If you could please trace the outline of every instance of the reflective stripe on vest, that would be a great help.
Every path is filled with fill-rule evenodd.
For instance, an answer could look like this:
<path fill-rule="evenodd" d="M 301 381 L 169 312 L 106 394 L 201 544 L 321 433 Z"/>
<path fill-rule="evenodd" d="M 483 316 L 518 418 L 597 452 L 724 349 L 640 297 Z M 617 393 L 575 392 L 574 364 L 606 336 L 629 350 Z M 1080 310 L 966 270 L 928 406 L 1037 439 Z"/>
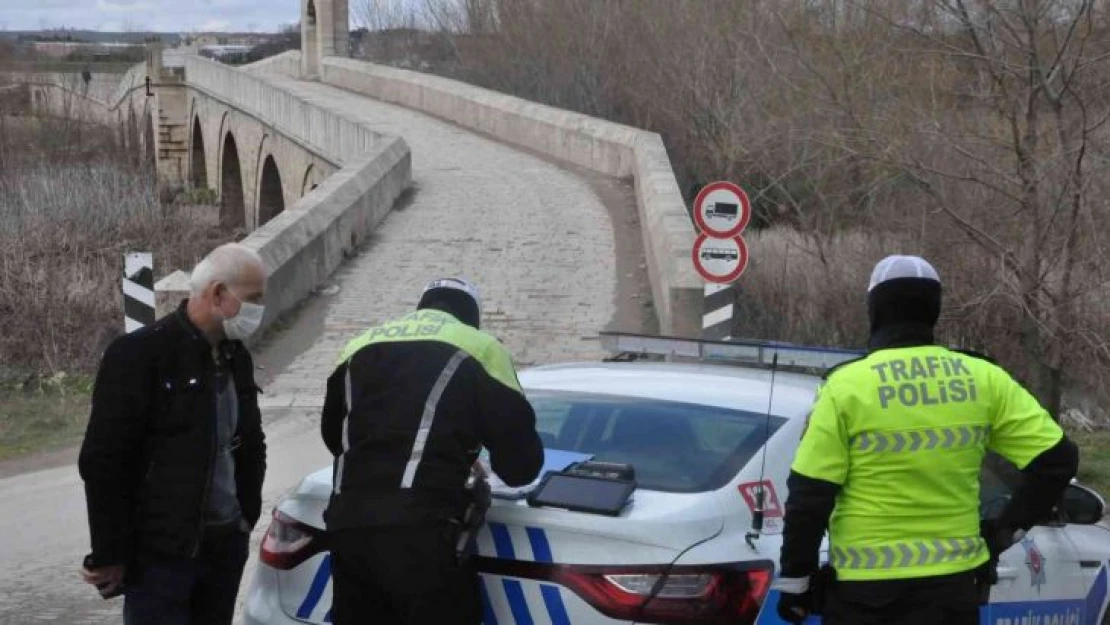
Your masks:
<path fill-rule="evenodd" d="M 891 432 L 869 431 L 860 433 L 851 440 L 851 450 L 870 453 L 893 452 L 912 452 L 939 449 L 954 449 L 985 444 L 989 440 L 990 426 L 963 426 L 950 428 L 941 428 L 904 432 Z"/>
<path fill-rule="evenodd" d="M 352 398 L 352 385 L 351 372 L 352 364 L 348 363 L 344 379 L 344 396 L 346 413 L 343 418 L 342 426 L 341 445 L 342 451 L 336 460 L 333 490 L 334 494 L 340 494 L 345 465 L 345 458 L 350 448 L 350 440 L 349 431 L 351 412 L 353 403 Z"/>
<path fill-rule="evenodd" d="M 402 477 L 401 488 L 406 489 L 412 488 L 423 454 L 436 414 L 440 399 L 461 363 L 470 356 L 464 351 L 458 349 L 448 362 L 435 383 L 425 403 L 424 410 L 418 428 L 411 453 Z"/>
<path fill-rule="evenodd" d="M 981 555 L 985 547 L 981 537 L 974 537 L 924 540 L 867 547 L 831 547 L 830 552 L 830 564 L 836 569 L 886 569 L 923 566 L 963 560 L 971 560 Z"/>

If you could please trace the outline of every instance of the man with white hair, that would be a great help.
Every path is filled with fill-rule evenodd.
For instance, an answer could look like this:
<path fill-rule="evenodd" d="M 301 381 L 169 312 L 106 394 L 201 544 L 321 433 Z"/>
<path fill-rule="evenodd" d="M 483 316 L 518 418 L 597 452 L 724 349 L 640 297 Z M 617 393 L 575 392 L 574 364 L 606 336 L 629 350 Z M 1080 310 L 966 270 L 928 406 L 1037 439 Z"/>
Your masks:
<path fill-rule="evenodd" d="M 776 610 L 787 623 L 802 623 L 810 613 L 822 613 L 825 625 L 970 625 L 979 623 L 979 606 L 989 595 L 999 554 L 1014 544 L 1034 524 L 1045 520 L 1078 468 L 1078 450 L 1040 403 L 1004 370 L 981 355 L 936 345 L 933 332 L 941 310 L 941 281 L 935 268 L 917 256 L 888 256 L 875 266 L 867 293 L 871 335 L 868 355 L 827 371 L 804 430 L 787 483 L 780 575 L 772 587 L 782 593 Z M 1020 468 L 1025 478 L 999 517 L 980 522 L 979 474 L 987 452 L 991 450 Z M 818 551 L 827 528 L 829 540 L 829 564 L 818 570 Z"/>
<path fill-rule="evenodd" d="M 256 251 L 235 243 L 217 247 L 195 267 L 191 277 L 191 295 L 173 312 L 149 326 L 113 340 L 102 357 L 94 388 L 91 413 L 79 460 L 79 470 L 85 485 L 92 551 L 84 560 L 82 576 L 106 598 L 125 594 L 123 612 L 125 625 L 230 625 L 248 549 L 249 534 L 261 514 L 261 490 L 265 469 L 265 446 L 251 356 L 242 342 L 259 328 L 264 316 L 266 270 Z"/>

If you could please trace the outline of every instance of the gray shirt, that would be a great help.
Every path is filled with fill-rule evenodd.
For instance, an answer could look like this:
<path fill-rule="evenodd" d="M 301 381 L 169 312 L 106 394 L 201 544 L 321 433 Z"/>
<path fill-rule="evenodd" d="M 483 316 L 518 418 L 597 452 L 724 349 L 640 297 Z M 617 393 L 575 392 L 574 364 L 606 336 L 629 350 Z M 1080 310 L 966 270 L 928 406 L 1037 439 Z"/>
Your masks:
<path fill-rule="evenodd" d="M 217 375 L 217 421 L 216 425 L 217 447 L 208 501 L 206 520 L 209 525 L 224 525 L 238 522 L 241 517 L 235 480 L 235 469 L 232 444 L 238 424 L 239 414 L 238 399 L 233 377 L 230 371 L 220 371 Z"/>

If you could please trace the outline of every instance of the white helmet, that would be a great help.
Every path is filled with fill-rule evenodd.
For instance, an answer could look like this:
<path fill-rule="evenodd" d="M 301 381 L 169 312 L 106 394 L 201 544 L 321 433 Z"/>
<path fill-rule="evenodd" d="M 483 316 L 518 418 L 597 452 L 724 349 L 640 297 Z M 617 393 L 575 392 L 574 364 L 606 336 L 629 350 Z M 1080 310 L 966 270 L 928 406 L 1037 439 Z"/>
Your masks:
<path fill-rule="evenodd" d="M 480 326 L 481 308 L 481 299 L 479 289 L 467 280 L 459 278 L 444 278 L 435 280 L 427 285 L 424 290 L 418 308 L 423 308 L 438 300 L 443 300 L 450 313 L 457 317 L 461 321 L 476 328 Z"/>
<path fill-rule="evenodd" d="M 868 291 L 872 291 L 878 285 L 891 280 L 906 278 L 919 278 L 933 281 L 940 283 L 939 275 L 933 266 L 926 260 L 918 256 L 898 255 L 890 255 L 881 260 L 875 267 L 871 276 Z"/>

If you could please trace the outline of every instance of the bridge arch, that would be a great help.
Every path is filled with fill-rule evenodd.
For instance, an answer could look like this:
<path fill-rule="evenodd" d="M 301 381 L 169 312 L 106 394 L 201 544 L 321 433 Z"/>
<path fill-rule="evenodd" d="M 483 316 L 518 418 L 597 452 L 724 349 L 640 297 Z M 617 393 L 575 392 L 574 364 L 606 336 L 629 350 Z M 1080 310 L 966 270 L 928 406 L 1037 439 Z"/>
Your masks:
<path fill-rule="evenodd" d="M 300 196 L 302 197 L 308 194 L 318 186 L 317 177 L 317 172 L 316 167 L 312 164 L 310 164 L 306 169 L 301 187 L 301 191 Z"/>
<path fill-rule="evenodd" d="M 229 228 L 241 228 L 245 226 L 245 208 L 243 183 L 238 146 L 232 133 L 228 131 L 224 137 L 221 156 L 220 222 L 222 226 Z"/>
<path fill-rule="evenodd" d="M 258 198 L 258 227 L 262 226 L 284 211 L 285 207 L 283 186 L 281 176 L 273 155 L 267 155 L 261 167 L 259 176 L 260 180 Z"/>
<path fill-rule="evenodd" d="M 195 189 L 208 189 L 206 154 L 202 126 L 199 114 L 194 114 L 193 118 L 189 165 L 190 170 L 189 177 L 190 186 Z"/>

